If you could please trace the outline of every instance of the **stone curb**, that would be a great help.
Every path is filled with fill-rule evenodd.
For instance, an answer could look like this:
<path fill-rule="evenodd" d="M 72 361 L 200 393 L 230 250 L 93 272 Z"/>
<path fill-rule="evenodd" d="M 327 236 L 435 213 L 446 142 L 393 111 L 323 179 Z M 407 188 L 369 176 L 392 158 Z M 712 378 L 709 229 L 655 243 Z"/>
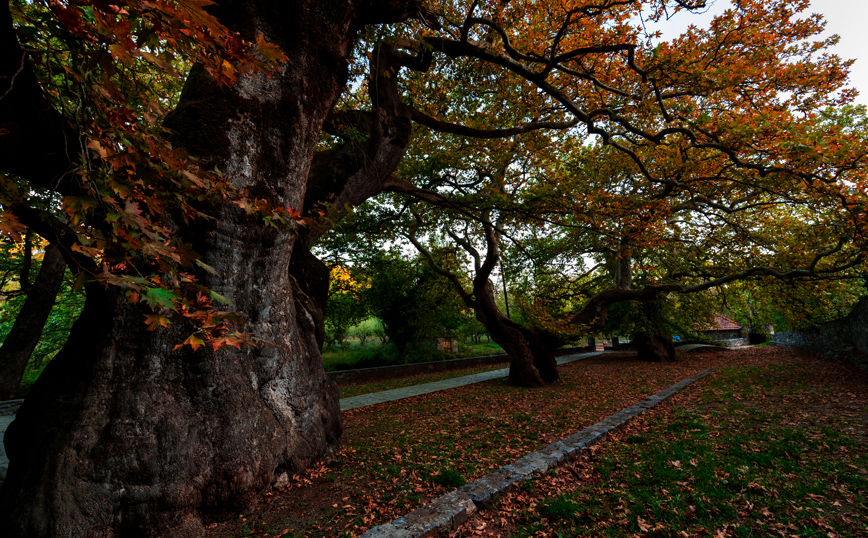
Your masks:
<path fill-rule="evenodd" d="M 433 535 L 439 528 L 449 526 L 454 530 L 476 510 L 477 506 L 489 503 L 494 495 L 509 490 L 518 482 L 531 479 L 536 475 L 575 459 L 585 450 L 603 439 L 643 412 L 654 407 L 687 386 L 711 373 L 712 368 L 691 376 L 573 435 L 526 456 L 435 500 L 403 517 L 371 529 L 359 538 L 419 538 Z"/>

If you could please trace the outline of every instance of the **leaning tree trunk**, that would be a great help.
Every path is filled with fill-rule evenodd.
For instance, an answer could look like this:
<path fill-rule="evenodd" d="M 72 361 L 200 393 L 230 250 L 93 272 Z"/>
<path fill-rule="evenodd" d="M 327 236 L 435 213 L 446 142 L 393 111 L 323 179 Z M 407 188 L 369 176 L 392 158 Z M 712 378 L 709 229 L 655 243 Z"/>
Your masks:
<path fill-rule="evenodd" d="M 16 394 L 26 368 L 32 354 L 37 345 L 62 283 L 66 264 L 57 245 L 49 245 L 45 251 L 43 261 L 36 279 L 26 298 L 10 332 L 0 348 L 0 400 L 13 398 Z"/>
<path fill-rule="evenodd" d="M 639 360 L 658 362 L 671 362 L 675 361 L 675 349 L 673 344 L 671 338 L 664 334 L 647 332 L 638 332 L 633 337 L 632 342 L 637 351 Z"/>
<path fill-rule="evenodd" d="M 547 383 L 551 383 L 560 380 L 557 362 L 553 352 L 563 344 L 563 341 L 558 337 L 537 329 L 530 329 L 525 332 L 529 348 L 534 358 L 534 365 L 539 372 L 543 380 Z"/>
<path fill-rule="evenodd" d="M 233 205 L 216 208 L 216 221 L 195 223 L 178 232 L 220 276 L 198 275 L 208 287 L 230 299 L 257 337 L 269 342 L 256 348 L 208 350 L 173 349 L 192 329 L 180 326 L 148 332 L 143 322 L 143 307 L 129 304 L 118 290 L 89 286 L 83 313 L 74 325 L 68 342 L 43 373 L 5 436 L 11 465 L 0 495 L 0 535 L 37 537 L 201 536 L 205 523 L 247 505 L 282 472 L 298 470 L 334 452 L 341 430 L 337 389 L 325 375 L 321 364 L 322 314 L 327 288 L 326 269 L 300 244 L 296 230 L 271 228 Z M 175 141 L 255 197 L 293 208 L 302 208 L 310 163 L 321 127 L 342 89 L 354 32 L 363 24 L 385 19 L 382 12 L 364 13 L 350 0 L 283 2 L 250 1 L 221 3 L 220 18 L 252 42 L 260 32 L 290 58 L 279 74 L 244 78 L 231 89 L 216 85 L 202 69 L 193 68 L 178 108 L 167 122 L 177 135 Z M 396 8 L 412 2 L 384 1 L 394 20 L 408 16 Z M 365 9 L 376 10 L 379 2 L 364 2 Z"/>
<path fill-rule="evenodd" d="M 534 356 L 528 344 L 526 336 L 518 325 L 502 315 L 497 306 L 494 297 L 493 286 L 487 278 L 483 279 L 477 276 L 474 283 L 474 309 L 477 320 L 485 326 L 492 339 L 505 350 L 510 357 L 510 365 L 508 381 L 510 385 L 528 387 L 537 387 L 544 386 L 546 382 L 535 365 Z"/>

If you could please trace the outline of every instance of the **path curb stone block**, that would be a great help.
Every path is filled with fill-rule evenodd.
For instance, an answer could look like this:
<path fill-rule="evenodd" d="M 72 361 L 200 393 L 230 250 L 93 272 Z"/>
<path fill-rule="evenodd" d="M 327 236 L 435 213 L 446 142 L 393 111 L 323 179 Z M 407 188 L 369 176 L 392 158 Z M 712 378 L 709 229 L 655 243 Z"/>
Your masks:
<path fill-rule="evenodd" d="M 471 498 L 458 489 L 435 500 L 403 517 L 387 524 L 372 528 L 361 536 L 365 538 L 399 538 L 424 537 L 432 535 L 437 529 L 443 527 L 458 528 L 476 509 L 476 505 Z"/>
<path fill-rule="evenodd" d="M 0 401 L 0 416 L 15 415 L 23 403 L 24 399 L 17 399 L 13 400 Z"/>
<path fill-rule="evenodd" d="M 449 526 L 454 529 L 462 523 L 480 506 L 488 504 L 494 495 L 508 491 L 518 482 L 524 481 L 577 458 L 582 452 L 648 409 L 652 408 L 685 387 L 713 371 L 709 369 L 679 382 L 573 435 L 526 456 L 437 499 L 407 515 L 384 525 L 377 526 L 362 534 L 360 538 L 420 538 L 433 535 L 438 529 Z"/>

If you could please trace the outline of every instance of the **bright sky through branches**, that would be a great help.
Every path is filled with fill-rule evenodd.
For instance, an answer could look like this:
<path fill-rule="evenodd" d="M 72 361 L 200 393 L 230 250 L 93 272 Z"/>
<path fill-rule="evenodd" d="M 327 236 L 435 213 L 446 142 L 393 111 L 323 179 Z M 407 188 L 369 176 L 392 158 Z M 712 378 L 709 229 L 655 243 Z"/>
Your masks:
<path fill-rule="evenodd" d="M 856 60 L 851 69 L 850 78 L 852 87 L 859 90 L 860 94 L 856 99 L 856 103 L 868 105 L 868 38 L 865 34 L 865 22 L 868 18 L 868 0 L 812 0 L 809 12 L 822 14 L 827 22 L 826 31 L 821 37 L 836 34 L 840 36 L 839 44 L 831 50 L 842 58 Z M 700 27 L 706 27 L 712 18 L 731 5 L 730 0 L 710 0 L 710 7 L 706 13 L 697 15 L 681 13 L 648 29 L 658 29 L 662 31 L 664 39 L 676 38 L 690 23 Z"/>

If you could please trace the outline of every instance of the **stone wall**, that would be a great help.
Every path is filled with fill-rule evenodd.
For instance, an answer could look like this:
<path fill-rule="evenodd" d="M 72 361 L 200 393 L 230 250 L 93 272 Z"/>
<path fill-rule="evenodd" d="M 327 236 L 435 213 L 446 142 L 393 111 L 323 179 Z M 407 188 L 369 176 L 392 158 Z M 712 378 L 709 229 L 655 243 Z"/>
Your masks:
<path fill-rule="evenodd" d="M 726 330 L 704 331 L 700 334 L 711 339 L 717 341 L 733 340 L 742 338 L 741 329 L 736 329 L 734 330 Z"/>
<path fill-rule="evenodd" d="M 432 373 L 499 364 L 509 365 L 510 356 L 504 354 L 474 357 L 389 366 L 327 372 L 328 376 L 339 385 L 379 381 L 427 373 Z M 554 354 L 557 356 L 585 351 L 586 348 L 569 347 L 557 350 Z"/>
<path fill-rule="evenodd" d="M 863 298 L 853 309 L 849 315 L 843 318 L 822 324 L 813 329 L 782 332 L 775 335 L 774 340 L 777 344 L 786 347 L 793 347 L 820 352 L 839 352 L 858 351 L 864 354 L 868 354 L 868 298 Z"/>
<path fill-rule="evenodd" d="M 327 372 L 328 376 L 339 385 L 377 381 L 427 373 L 431 373 L 498 364 L 508 364 L 509 356 L 504 354 L 486 356 L 399 365 Z"/>

